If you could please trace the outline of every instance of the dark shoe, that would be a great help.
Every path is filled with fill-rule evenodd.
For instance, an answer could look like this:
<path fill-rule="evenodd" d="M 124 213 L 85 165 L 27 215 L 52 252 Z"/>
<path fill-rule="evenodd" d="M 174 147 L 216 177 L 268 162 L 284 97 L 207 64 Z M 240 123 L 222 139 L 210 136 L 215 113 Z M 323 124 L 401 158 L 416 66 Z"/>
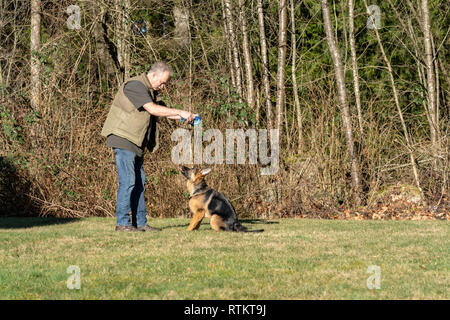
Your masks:
<path fill-rule="evenodd" d="M 161 231 L 161 229 L 153 227 L 152 227 L 147 224 L 148 225 L 142 226 L 137 228 L 138 231 Z"/>
<path fill-rule="evenodd" d="M 115 229 L 115 231 L 123 231 L 134 232 L 139 231 L 136 227 L 132 226 L 116 226 Z"/>

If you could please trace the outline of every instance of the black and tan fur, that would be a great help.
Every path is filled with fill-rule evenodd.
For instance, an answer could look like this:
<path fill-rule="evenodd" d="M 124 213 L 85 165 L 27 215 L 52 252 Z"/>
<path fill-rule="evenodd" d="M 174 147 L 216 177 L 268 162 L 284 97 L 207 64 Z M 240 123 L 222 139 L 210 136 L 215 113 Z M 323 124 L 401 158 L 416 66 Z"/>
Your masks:
<path fill-rule="evenodd" d="M 195 169 L 182 166 L 180 168 L 181 173 L 188 179 L 187 185 L 190 196 L 189 207 L 193 215 L 188 228 L 190 231 L 198 229 L 204 217 L 210 218 L 210 224 L 213 230 L 218 231 L 255 232 L 261 232 L 265 230 L 249 230 L 239 222 L 234 208 L 232 205 L 224 195 L 208 186 L 203 178 L 212 170 L 210 169 Z"/>

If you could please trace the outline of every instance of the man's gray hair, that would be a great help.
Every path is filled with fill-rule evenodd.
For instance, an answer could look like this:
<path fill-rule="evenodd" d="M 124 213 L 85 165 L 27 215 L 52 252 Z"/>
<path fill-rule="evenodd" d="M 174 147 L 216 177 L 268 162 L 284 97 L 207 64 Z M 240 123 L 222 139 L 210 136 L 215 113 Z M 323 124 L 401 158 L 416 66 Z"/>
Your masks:
<path fill-rule="evenodd" d="M 171 68 L 167 63 L 160 61 L 155 63 L 154 63 L 148 72 L 148 73 L 152 73 L 159 74 L 166 72 L 169 72 L 170 77 L 173 73 Z"/>

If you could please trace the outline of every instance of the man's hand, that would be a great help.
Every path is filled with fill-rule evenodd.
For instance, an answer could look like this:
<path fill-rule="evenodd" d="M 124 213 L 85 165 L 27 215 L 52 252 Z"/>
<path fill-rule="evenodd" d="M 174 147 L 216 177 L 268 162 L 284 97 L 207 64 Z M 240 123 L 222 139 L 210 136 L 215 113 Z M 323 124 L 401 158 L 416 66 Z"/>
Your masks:
<path fill-rule="evenodd" d="M 180 110 L 180 116 L 185 119 L 186 119 L 187 123 L 191 123 L 193 122 L 195 117 L 199 115 L 198 114 L 194 114 L 190 112 L 184 110 Z"/>

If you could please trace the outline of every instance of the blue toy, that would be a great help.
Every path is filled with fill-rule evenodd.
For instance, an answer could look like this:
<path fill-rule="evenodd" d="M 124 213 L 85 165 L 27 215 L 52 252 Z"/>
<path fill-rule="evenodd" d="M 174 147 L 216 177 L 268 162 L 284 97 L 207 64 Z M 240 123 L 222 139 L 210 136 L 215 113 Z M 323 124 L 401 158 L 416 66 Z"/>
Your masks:
<path fill-rule="evenodd" d="M 194 119 L 193 123 L 190 125 L 197 126 L 201 124 L 201 120 L 200 116 L 196 116 Z M 182 118 L 180 119 L 181 123 L 183 123 L 187 120 L 184 118 Z"/>

